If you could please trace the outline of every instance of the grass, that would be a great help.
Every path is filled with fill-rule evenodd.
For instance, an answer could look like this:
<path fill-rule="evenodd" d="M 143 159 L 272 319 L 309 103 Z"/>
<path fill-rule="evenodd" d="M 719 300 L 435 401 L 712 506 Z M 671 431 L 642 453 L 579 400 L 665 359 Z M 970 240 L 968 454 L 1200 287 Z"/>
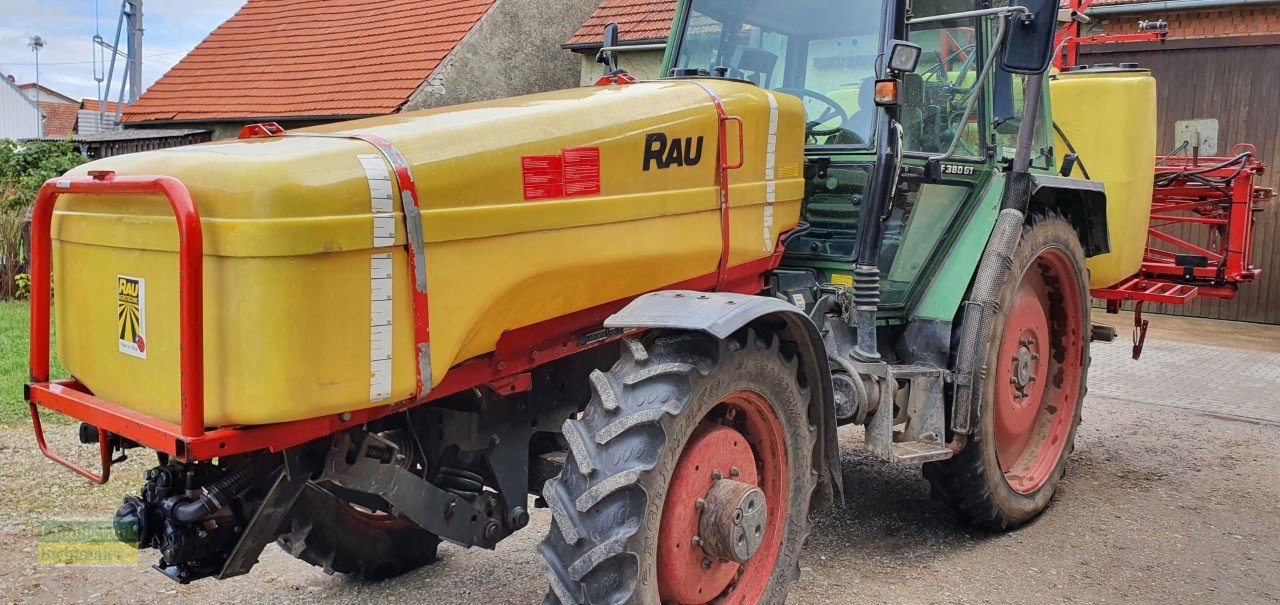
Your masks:
<path fill-rule="evenodd" d="M 28 304 L 24 301 L 0 301 L 0 426 L 10 426 L 29 422 L 28 406 L 23 398 L 23 385 L 27 382 L 28 370 L 29 330 Z M 67 377 L 67 372 L 55 357 L 52 362 L 51 370 L 54 377 Z"/>

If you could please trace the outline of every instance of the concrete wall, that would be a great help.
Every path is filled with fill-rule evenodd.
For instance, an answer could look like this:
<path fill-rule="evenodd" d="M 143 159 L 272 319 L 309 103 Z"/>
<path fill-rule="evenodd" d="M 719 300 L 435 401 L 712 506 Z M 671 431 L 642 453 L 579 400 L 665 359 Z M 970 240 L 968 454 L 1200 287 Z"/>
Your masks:
<path fill-rule="evenodd" d="M 404 106 L 404 111 L 495 99 L 578 86 L 581 62 L 575 56 L 560 47 L 589 16 L 598 5 L 598 0 L 498 0 L 472 31 L 441 64 Z"/>
<path fill-rule="evenodd" d="M 636 51 L 618 53 L 618 66 L 637 78 L 643 80 L 661 77 L 664 55 L 664 51 Z M 604 74 L 604 66 L 595 60 L 596 52 L 589 53 L 572 53 L 580 57 L 581 85 L 589 85 L 594 83 Z"/>

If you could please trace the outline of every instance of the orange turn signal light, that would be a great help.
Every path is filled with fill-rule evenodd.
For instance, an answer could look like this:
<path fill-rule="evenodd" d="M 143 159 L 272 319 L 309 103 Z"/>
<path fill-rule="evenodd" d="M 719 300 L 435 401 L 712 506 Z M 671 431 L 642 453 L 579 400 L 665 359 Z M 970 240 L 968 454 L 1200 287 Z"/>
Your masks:
<path fill-rule="evenodd" d="M 895 79 L 879 79 L 875 81 L 874 96 L 874 103 L 878 106 L 897 106 L 899 103 L 899 80 Z"/>

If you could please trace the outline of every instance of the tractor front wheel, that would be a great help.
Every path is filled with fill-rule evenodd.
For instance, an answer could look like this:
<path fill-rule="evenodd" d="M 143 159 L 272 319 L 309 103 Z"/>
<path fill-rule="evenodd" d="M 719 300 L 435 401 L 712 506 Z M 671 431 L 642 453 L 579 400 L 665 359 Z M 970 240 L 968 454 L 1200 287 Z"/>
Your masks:
<path fill-rule="evenodd" d="M 924 471 L 938 497 L 949 504 L 963 519 L 991 531 L 1011 530 L 1034 518 L 1049 505 L 1071 452 L 1085 394 L 1089 359 L 1090 311 L 1083 251 L 1075 231 L 1064 218 L 1053 216 L 1036 219 L 1025 228 L 999 301 L 1000 309 L 986 359 L 987 376 L 976 434 L 963 451 L 951 460 L 925 465 Z"/>
<path fill-rule="evenodd" d="M 545 483 L 544 496 L 553 514 L 553 524 L 540 549 L 546 560 L 550 603 L 744 603 L 780 603 L 798 575 L 798 555 L 809 530 L 808 512 L 815 485 L 811 462 L 817 434 L 808 417 L 810 391 L 803 384 L 797 360 L 777 336 L 745 330 L 724 341 L 697 334 L 677 334 L 657 338 L 647 346 L 635 340 L 627 340 L 622 359 L 608 373 L 596 372 L 590 377 L 595 392 L 581 419 L 570 419 L 562 428 L 571 450 L 560 476 Z"/>

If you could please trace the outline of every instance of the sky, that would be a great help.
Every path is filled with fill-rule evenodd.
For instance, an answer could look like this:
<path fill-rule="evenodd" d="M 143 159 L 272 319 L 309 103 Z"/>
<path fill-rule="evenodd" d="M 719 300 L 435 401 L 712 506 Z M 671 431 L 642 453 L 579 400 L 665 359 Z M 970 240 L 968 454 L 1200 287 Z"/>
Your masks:
<path fill-rule="evenodd" d="M 94 78 L 92 37 L 98 31 L 109 44 L 114 37 L 121 4 L 119 0 L 0 0 L 0 74 L 13 74 L 19 83 L 33 82 L 36 76 L 35 55 L 28 46 L 29 37 L 37 34 L 46 40 L 46 46 L 40 53 L 40 84 L 74 98 L 98 98 L 98 86 Z M 147 87 L 174 65 L 214 29 L 238 10 L 245 0 L 143 0 L 143 84 Z M 117 62 L 116 84 L 110 97 L 113 101 L 118 93 L 119 72 L 123 60 Z M 124 47 L 123 35 L 119 46 Z"/>

